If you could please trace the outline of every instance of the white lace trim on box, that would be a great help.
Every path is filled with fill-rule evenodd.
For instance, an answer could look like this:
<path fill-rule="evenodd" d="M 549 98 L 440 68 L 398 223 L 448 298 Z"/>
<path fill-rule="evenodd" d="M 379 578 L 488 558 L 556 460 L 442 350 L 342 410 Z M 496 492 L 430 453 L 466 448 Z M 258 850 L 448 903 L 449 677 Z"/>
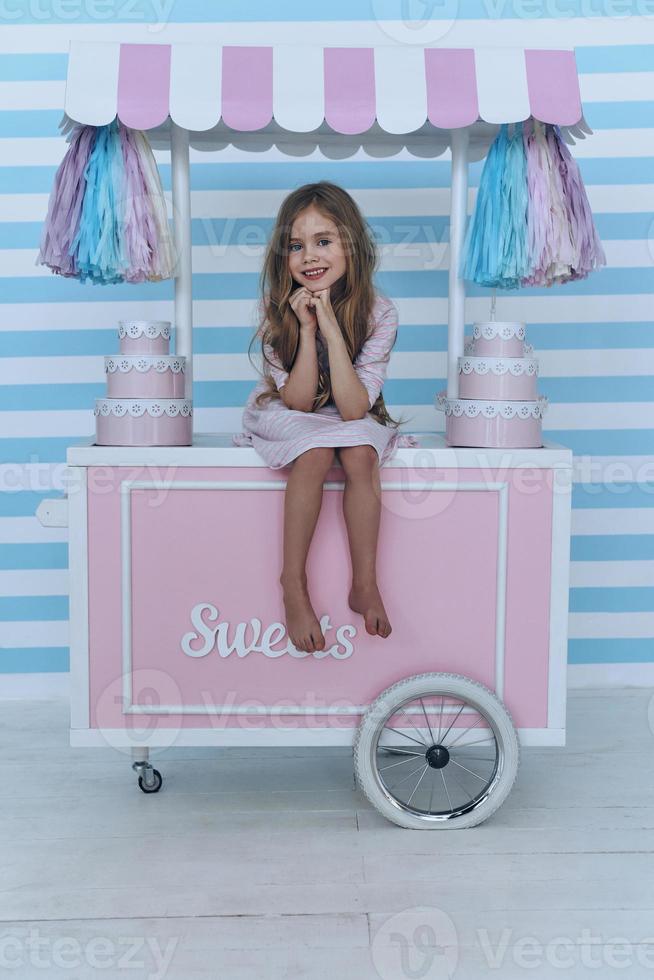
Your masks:
<path fill-rule="evenodd" d="M 504 340 L 508 340 L 514 337 L 524 340 L 525 336 L 525 323 L 515 322 L 487 321 L 489 322 L 473 323 L 473 338 L 481 338 L 489 340 L 499 337 Z"/>
<path fill-rule="evenodd" d="M 121 417 L 128 415 L 135 417 L 140 417 L 146 413 L 153 417 L 160 417 L 164 415 L 175 417 L 179 415 L 186 417 L 192 416 L 192 401 L 183 399 L 130 399 L 126 398 L 110 399 L 95 399 L 94 415 L 106 417 L 110 415 Z"/>
<path fill-rule="evenodd" d="M 468 339 L 464 344 L 464 355 L 475 356 L 486 356 L 484 355 L 477 355 L 475 351 L 475 339 Z M 532 356 L 534 352 L 534 348 L 532 344 L 523 341 L 523 356 L 527 357 Z"/>
<path fill-rule="evenodd" d="M 524 374 L 535 377 L 538 373 L 538 360 L 534 358 L 514 357 L 489 357 L 481 356 L 468 356 L 458 359 L 458 366 L 459 372 L 468 375 L 472 373 L 486 375 L 489 371 L 496 375 L 502 375 L 509 373 L 513 376 L 519 376 Z"/>
<path fill-rule="evenodd" d="M 150 370 L 154 370 L 159 373 L 169 370 L 176 374 L 185 371 L 186 358 L 182 356 L 170 355 L 122 355 L 118 357 L 105 356 L 105 372 L 112 373 L 119 371 L 124 373 L 134 369 L 139 372 L 146 372 Z"/>
<path fill-rule="evenodd" d="M 151 339 L 161 336 L 166 339 L 170 339 L 171 333 L 170 327 L 171 327 L 170 321 L 119 321 L 118 327 L 119 339 L 127 337 L 134 339 L 143 336 Z"/>
<path fill-rule="evenodd" d="M 549 400 L 544 396 L 540 396 L 537 400 L 517 401 L 492 400 L 488 401 L 469 399 L 448 399 L 445 390 L 437 394 L 435 402 L 437 409 L 444 411 L 446 415 L 463 416 L 473 418 L 481 414 L 486 418 L 492 418 L 498 416 L 508 419 L 515 417 L 523 419 L 533 418 L 537 419 L 542 418 Z"/>

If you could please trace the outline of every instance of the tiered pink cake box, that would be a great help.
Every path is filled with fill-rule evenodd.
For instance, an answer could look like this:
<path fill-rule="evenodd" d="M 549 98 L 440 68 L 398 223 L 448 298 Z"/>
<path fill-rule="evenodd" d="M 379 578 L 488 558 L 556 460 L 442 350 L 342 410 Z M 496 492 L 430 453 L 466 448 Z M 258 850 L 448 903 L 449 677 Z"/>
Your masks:
<path fill-rule="evenodd" d="M 107 397 L 96 399 L 94 414 L 96 419 L 96 444 L 103 445 L 139 446 L 188 445 L 192 443 L 192 401 L 184 398 L 186 361 L 183 356 L 169 355 L 170 323 L 166 321 L 119 321 L 120 355 L 105 357 L 105 373 L 107 381 Z"/>
<path fill-rule="evenodd" d="M 171 333 L 171 325 L 169 321 L 147 321 L 134 320 L 130 321 L 119 321 L 118 331 L 119 337 L 119 350 L 121 354 L 169 354 L 169 349 Z"/>
<path fill-rule="evenodd" d="M 161 446 L 190 445 L 192 441 L 192 409 L 190 400 L 178 399 L 106 399 L 96 399 L 96 445 L 144 446 Z"/>
<path fill-rule="evenodd" d="M 171 355 L 132 355 L 105 356 L 105 371 L 107 383 L 107 398 L 183 398 L 185 386 L 185 367 L 184 358 Z"/>
<path fill-rule="evenodd" d="M 442 408 L 446 414 L 446 442 L 451 446 L 514 448 L 542 447 L 542 417 L 548 400 L 541 396 L 537 400 L 514 401 L 447 399 L 443 391 L 437 395 L 437 408 Z"/>
<path fill-rule="evenodd" d="M 525 325 L 518 322 L 489 321 L 474 324 L 472 340 L 465 345 L 463 356 L 458 358 L 459 397 L 454 399 L 441 392 L 437 395 L 436 407 L 445 412 L 446 440 L 449 445 L 479 447 L 521 448 L 542 446 L 542 417 L 548 401 L 537 393 L 538 361 L 533 355 L 533 347 L 525 343 Z"/>
<path fill-rule="evenodd" d="M 525 353 L 525 339 L 526 335 L 525 324 L 521 322 L 503 321 L 488 321 L 473 324 L 473 330 L 472 337 L 464 348 L 466 354 L 509 357 L 522 357 Z"/>

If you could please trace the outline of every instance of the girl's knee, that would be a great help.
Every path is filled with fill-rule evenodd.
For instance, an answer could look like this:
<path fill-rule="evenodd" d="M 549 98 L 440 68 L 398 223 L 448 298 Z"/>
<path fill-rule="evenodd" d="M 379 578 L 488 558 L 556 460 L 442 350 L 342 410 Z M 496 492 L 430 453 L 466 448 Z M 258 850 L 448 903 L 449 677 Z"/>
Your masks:
<path fill-rule="evenodd" d="M 376 449 L 372 445 L 367 444 L 358 446 L 344 447 L 339 447 L 339 458 L 346 475 L 353 475 L 370 472 L 373 467 L 377 466 L 378 456 Z"/>
<path fill-rule="evenodd" d="M 322 470 L 328 470 L 333 465 L 335 454 L 334 449 L 330 447 L 315 447 L 302 453 L 297 457 L 296 462 L 301 462 L 301 466 L 307 466 L 313 469 Z"/>

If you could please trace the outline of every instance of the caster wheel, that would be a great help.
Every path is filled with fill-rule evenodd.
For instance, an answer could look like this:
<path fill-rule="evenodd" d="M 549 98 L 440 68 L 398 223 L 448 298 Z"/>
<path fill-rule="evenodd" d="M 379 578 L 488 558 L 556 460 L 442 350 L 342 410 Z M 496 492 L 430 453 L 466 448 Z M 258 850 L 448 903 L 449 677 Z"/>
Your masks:
<path fill-rule="evenodd" d="M 143 776 L 139 776 L 138 780 L 138 784 L 141 790 L 145 793 L 155 793 L 160 791 L 163 782 L 162 777 L 159 771 L 153 768 L 149 773 L 150 782 L 146 783 Z"/>
<path fill-rule="evenodd" d="M 426 673 L 406 678 L 386 689 L 369 707 L 362 719 L 354 741 L 354 766 L 357 783 L 372 805 L 391 822 L 408 829 L 455 829 L 472 827 L 483 822 L 505 801 L 516 777 L 520 754 L 518 737 L 509 713 L 500 699 L 485 685 L 464 676 L 450 673 Z"/>

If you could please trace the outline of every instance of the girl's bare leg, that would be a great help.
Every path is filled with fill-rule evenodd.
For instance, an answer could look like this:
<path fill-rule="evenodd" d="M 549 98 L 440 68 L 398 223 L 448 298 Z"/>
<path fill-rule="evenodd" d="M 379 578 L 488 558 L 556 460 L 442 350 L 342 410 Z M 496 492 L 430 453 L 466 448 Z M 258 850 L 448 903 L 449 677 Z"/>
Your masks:
<path fill-rule="evenodd" d="M 349 595 L 349 606 L 364 616 L 367 633 L 388 637 L 392 630 L 378 588 L 376 578 L 376 556 L 381 508 L 381 489 L 377 451 L 370 445 L 348 447 L 339 447 L 337 452 L 346 477 L 343 498 L 343 509 L 348 535 L 352 564 L 352 585 Z"/>
<path fill-rule="evenodd" d="M 311 652 L 324 649 L 325 640 L 309 598 L 305 568 L 308 552 L 321 507 L 324 480 L 334 461 L 334 449 L 318 447 L 307 451 L 296 458 L 286 485 L 284 511 L 284 549 L 283 568 L 280 578 L 285 608 L 287 632 L 296 649 Z"/>

